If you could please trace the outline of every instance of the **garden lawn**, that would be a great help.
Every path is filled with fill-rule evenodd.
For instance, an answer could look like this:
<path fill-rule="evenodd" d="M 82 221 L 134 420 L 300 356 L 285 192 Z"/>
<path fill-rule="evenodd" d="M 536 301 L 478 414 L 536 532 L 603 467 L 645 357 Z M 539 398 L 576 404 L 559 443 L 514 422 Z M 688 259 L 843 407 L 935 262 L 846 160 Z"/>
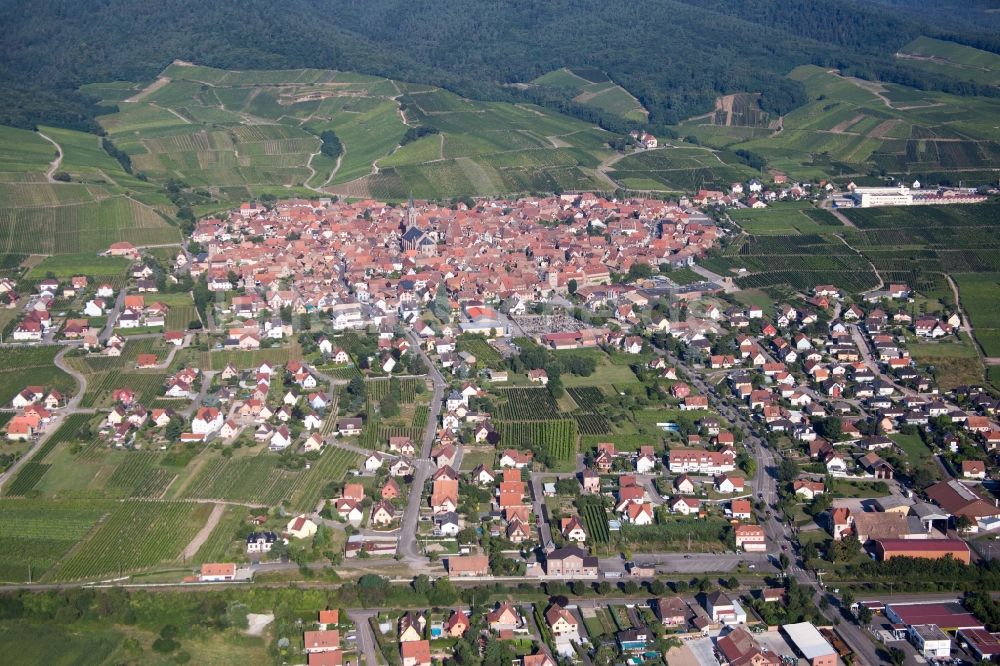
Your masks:
<path fill-rule="evenodd" d="M 638 379 L 629 366 L 621 364 L 615 364 L 602 354 L 598 366 L 590 376 L 579 376 L 566 373 L 562 375 L 562 380 L 565 387 L 575 387 L 592 386 L 601 387 L 609 385 L 617 386 L 638 383 Z"/>
<path fill-rule="evenodd" d="M 931 455 L 931 451 L 923 441 L 918 434 L 907 434 L 899 433 L 891 436 L 891 438 L 906 454 L 912 464 L 916 465 Z"/>

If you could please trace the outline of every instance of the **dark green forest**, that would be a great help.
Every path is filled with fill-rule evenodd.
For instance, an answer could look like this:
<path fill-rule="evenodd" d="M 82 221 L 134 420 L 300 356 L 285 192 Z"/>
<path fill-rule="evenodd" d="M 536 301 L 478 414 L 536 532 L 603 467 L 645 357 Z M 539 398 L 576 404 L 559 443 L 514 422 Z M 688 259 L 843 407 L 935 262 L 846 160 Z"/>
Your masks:
<path fill-rule="evenodd" d="M 175 58 L 229 69 L 305 67 L 337 68 L 442 86 L 468 97 L 489 100 L 529 100 L 621 130 L 620 120 L 578 105 L 551 89 L 520 91 L 506 84 L 525 81 L 562 66 L 593 67 L 604 71 L 635 95 L 649 111 L 653 130 L 710 109 L 717 95 L 741 91 L 762 92 L 761 106 L 767 111 L 783 113 L 805 101 L 801 87 L 783 75 L 794 66 L 806 63 L 842 68 L 850 74 L 961 94 L 997 94 L 995 89 L 978 89 L 974 83 L 948 81 L 892 61 L 893 52 L 921 33 L 1000 51 L 1000 40 L 987 24 L 980 33 L 967 29 L 976 16 L 964 11 L 952 24 L 923 19 L 928 0 L 881 0 L 882 5 L 858 0 L 535 0 L 424 0 L 418 3 L 399 0 L 287 0 L 279 4 L 262 0 L 168 0 L 152 3 L 129 0 L 94 0 L 84 3 L 61 0 L 1 0 L 0 21 L 5 29 L 0 60 L 0 80 L 6 92 L 0 111 L 0 123 L 28 127 L 41 122 L 94 130 L 93 117 L 103 111 L 75 91 L 81 84 L 109 80 L 148 81 Z"/>

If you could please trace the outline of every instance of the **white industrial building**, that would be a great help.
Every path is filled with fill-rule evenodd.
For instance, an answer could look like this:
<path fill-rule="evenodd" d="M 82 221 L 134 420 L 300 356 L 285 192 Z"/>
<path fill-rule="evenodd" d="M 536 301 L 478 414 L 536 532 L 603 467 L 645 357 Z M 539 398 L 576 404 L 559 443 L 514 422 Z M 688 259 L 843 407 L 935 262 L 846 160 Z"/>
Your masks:
<path fill-rule="evenodd" d="M 882 206 L 907 206 L 913 204 L 913 195 L 910 189 L 902 184 L 896 187 L 858 187 L 854 189 L 851 195 L 857 206 L 864 208 Z"/>
<path fill-rule="evenodd" d="M 847 199 L 854 202 L 855 206 L 864 208 L 886 206 L 935 205 L 980 203 L 987 200 L 987 196 L 978 194 L 975 190 L 952 188 L 925 191 L 917 189 L 920 183 L 914 182 L 914 190 L 904 185 L 888 187 L 854 187 L 847 196 Z"/>
<path fill-rule="evenodd" d="M 950 658 L 951 650 L 951 640 L 948 635 L 935 624 L 924 624 L 920 625 L 911 625 L 909 629 L 909 639 L 919 651 L 923 657 L 928 659 L 937 658 Z"/>

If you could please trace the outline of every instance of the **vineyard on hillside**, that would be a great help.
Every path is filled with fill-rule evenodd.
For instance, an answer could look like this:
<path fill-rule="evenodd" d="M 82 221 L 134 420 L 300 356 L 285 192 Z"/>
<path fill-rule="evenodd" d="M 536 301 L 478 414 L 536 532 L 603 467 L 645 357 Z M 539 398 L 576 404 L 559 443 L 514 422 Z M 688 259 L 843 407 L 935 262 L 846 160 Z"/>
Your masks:
<path fill-rule="evenodd" d="M 113 503 L 97 501 L 60 501 L 11 500 L 0 503 L 0 512 L 5 517 L 0 523 L 0 581 L 18 582 L 38 579 L 74 546 L 85 538 L 104 513 L 114 507 Z"/>

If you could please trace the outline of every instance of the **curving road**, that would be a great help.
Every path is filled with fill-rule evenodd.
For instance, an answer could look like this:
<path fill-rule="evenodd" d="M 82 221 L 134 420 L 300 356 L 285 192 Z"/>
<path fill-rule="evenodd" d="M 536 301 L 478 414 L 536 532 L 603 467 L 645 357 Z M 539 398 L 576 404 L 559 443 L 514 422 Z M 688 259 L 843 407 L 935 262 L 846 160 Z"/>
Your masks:
<path fill-rule="evenodd" d="M 72 376 L 79 384 L 78 390 L 68 400 L 66 406 L 58 410 L 58 415 L 62 417 L 69 414 L 78 413 L 94 413 L 94 410 L 79 410 L 79 403 L 87 389 L 87 380 L 85 376 L 74 369 L 64 361 L 64 355 L 75 346 L 65 346 L 54 356 L 54 364 L 61 370 Z M 59 428 L 59 423 L 51 423 L 45 431 L 15 463 L 0 475 L 0 491 L 8 480 L 14 477 L 25 464 L 34 457 L 37 452 Z"/>

